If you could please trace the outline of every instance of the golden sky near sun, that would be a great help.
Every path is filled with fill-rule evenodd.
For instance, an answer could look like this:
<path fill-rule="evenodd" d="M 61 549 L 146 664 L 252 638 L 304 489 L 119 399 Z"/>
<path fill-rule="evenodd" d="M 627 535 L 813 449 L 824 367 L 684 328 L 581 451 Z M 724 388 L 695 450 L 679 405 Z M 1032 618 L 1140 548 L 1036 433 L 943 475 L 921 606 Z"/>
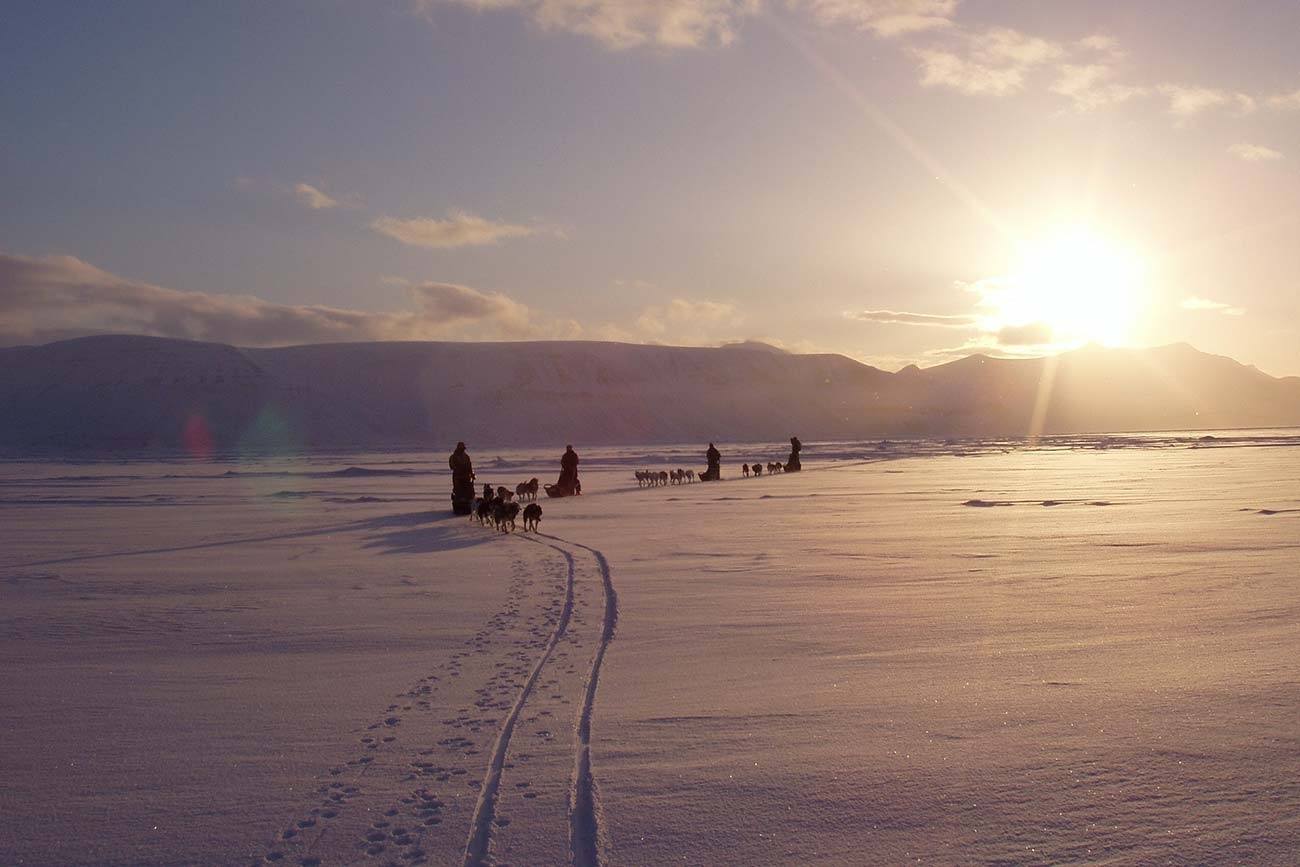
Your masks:
<path fill-rule="evenodd" d="M 898 0 L 845 3 L 773 0 L 398 0 L 323 5 L 289 15 L 280 4 L 138 7 L 49 3 L 15 7 L 0 34 L 0 112 L 21 121 L 0 142 L 0 344 L 35 342 L 116 329 L 255 345 L 341 340 L 581 338 L 708 345 L 757 338 L 794 350 L 839 352 L 888 368 L 941 363 L 973 352 L 1032 356 L 1087 342 L 1144 346 L 1182 341 L 1282 374 L 1300 374 L 1300 259 L 1296 246 L 1300 120 L 1299 3 L 1271 0 L 1236 6 L 1213 0 L 1016 3 Z"/>

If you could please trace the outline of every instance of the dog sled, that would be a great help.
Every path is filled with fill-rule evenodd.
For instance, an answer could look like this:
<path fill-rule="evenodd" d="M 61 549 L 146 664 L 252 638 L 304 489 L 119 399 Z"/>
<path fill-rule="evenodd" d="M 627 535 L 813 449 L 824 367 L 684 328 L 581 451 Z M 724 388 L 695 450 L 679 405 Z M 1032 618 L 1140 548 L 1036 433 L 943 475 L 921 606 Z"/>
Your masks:
<path fill-rule="evenodd" d="M 473 503 L 475 496 L 475 490 L 472 479 L 459 479 L 454 481 L 451 499 L 453 514 L 463 516 L 470 515 L 473 509 Z"/>
<path fill-rule="evenodd" d="M 577 477 L 577 457 L 575 453 L 571 465 L 563 467 L 556 484 L 548 484 L 544 486 L 547 496 L 551 498 L 559 498 L 577 495 L 581 495 L 581 484 Z"/>
<path fill-rule="evenodd" d="M 478 492 L 474 490 L 474 477 L 455 474 L 451 479 L 451 515 L 467 515 L 474 511 L 474 495 Z"/>

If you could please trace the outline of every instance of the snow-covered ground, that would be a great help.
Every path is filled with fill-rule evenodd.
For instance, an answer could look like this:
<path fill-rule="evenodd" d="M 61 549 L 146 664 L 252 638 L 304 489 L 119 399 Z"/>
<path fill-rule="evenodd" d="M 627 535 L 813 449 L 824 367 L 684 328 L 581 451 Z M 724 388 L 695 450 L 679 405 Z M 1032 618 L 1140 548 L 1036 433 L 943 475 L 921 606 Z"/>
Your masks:
<path fill-rule="evenodd" d="M 582 449 L 584 497 L 543 503 L 542 535 L 505 537 L 447 514 L 445 456 L 388 454 L 158 463 L 0 463 L 0 864 L 419 863 L 583 864 L 1212 863 L 1293 864 L 1300 841 L 1300 435 L 1290 430 L 1240 435 L 1073 438 L 1039 443 L 844 443 L 809 446 L 803 474 L 740 479 L 740 461 L 784 459 L 780 445 L 724 446 L 724 482 L 638 489 L 634 469 L 703 468 L 699 448 Z M 479 482 L 552 481 L 559 454 L 476 453 Z"/>

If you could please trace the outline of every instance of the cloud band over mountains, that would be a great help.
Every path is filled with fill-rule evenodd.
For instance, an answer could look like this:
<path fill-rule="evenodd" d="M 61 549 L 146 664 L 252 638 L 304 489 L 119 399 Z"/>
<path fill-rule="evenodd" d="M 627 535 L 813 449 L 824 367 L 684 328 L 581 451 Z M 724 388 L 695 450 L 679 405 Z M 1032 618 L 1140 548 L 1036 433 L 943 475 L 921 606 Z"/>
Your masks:
<path fill-rule="evenodd" d="M 887 310 L 864 310 L 844 314 L 849 318 L 869 322 L 902 324 L 954 328 L 970 328 L 975 326 L 979 320 L 975 316 L 958 314 L 954 315 L 932 314 Z"/>
<path fill-rule="evenodd" d="M 119 277 L 72 256 L 33 257 L 0 253 L 0 346 L 36 344 L 99 334 L 124 333 L 262 347 L 353 341 L 591 339 L 655 343 L 667 340 L 680 345 L 712 345 L 754 338 L 738 328 L 743 319 L 732 304 L 704 299 L 673 298 L 644 307 L 627 328 L 611 323 L 585 323 L 544 315 L 505 294 L 451 283 L 430 281 L 413 283 L 391 277 L 383 282 L 405 286 L 410 309 L 398 311 L 367 311 L 316 305 L 277 304 L 255 297 L 184 291 Z"/>
<path fill-rule="evenodd" d="M 0 345 L 38 343 L 102 333 L 129 333 L 227 343 L 246 346 L 267 346 L 346 341 L 460 339 L 513 339 L 573 336 L 577 324 L 539 319 L 527 306 L 504 295 L 454 284 L 429 282 L 408 286 L 412 310 L 396 312 L 373 312 L 314 305 L 284 305 L 257 298 L 182 291 L 121 278 L 71 256 L 33 257 L 0 254 Z"/>

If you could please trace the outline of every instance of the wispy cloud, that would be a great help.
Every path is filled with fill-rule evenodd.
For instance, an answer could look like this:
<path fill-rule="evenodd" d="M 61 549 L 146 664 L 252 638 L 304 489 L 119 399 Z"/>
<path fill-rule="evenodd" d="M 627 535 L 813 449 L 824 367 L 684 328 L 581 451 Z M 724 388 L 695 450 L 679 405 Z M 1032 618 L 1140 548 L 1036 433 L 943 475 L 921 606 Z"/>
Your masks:
<path fill-rule="evenodd" d="M 995 325 L 989 318 L 975 314 L 935 314 L 882 310 L 864 310 L 844 313 L 845 317 L 859 321 L 952 329 L 971 334 L 959 346 L 928 350 L 922 354 L 930 358 L 956 358 L 979 352 L 1010 356 L 1035 356 L 1060 350 L 1051 326 L 1040 322 L 1010 325 Z M 959 288 L 978 295 L 988 290 L 991 281 L 982 281 L 975 284 L 959 284 Z M 982 296 L 976 303 L 977 308 L 985 301 Z"/>
<path fill-rule="evenodd" d="M 920 313 L 886 310 L 847 311 L 844 316 L 851 319 L 868 322 L 954 328 L 971 328 L 977 324 L 978 318 L 972 315 L 949 315 Z"/>
<path fill-rule="evenodd" d="M 942 29 L 950 27 L 958 5 L 958 0 L 787 0 L 789 7 L 806 8 L 818 23 L 825 26 L 847 25 L 870 31 L 880 37 L 889 38 Z"/>
<path fill-rule="evenodd" d="M 536 227 L 489 220 L 463 211 L 452 211 L 446 219 L 424 218 L 403 219 L 390 217 L 380 217 L 371 222 L 371 228 L 375 231 L 409 245 L 435 249 L 449 249 L 468 246 L 478 246 L 494 244 L 502 240 L 530 236 L 539 232 Z"/>
<path fill-rule="evenodd" d="M 1003 347 L 1043 347 L 1053 345 L 1055 338 L 1053 329 L 1049 324 L 1040 322 L 1033 322 L 1019 325 L 1009 325 L 999 328 L 994 334 L 996 338 L 996 345 Z"/>
<path fill-rule="evenodd" d="M 1224 315 L 1241 316 L 1245 314 L 1245 309 L 1225 303 L 1195 296 L 1182 299 L 1180 307 L 1186 310 L 1193 311 L 1216 312 Z"/>
<path fill-rule="evenodd" d="M 695 48 L 727 45 L 736 40 L 742 20 L 781 7 L 803 12 L 822 27 L 853 27 L 881 38 L 898 40 L 919 65 L 921 86 L 947 89 L 979 97 L 1005 97 L 1029 90 L 1034 73 L 1053 68 L 1054 76 L 1034 84 L 1068 100 L 1078 113 L 1112 108 L 1155 93 L 1165 99 L 1168 113 L 1180 126 L 1215 110 L 1246 116 L 1264 105 L 1277 110 L 1300 110 L 1300 90 L 1263 97 L 1227 88 L 1154 81 L 1120 75 L 1118 67 L 1129 55 L 1117 38 L 1105 33 L 1094 33 L 1072 40 L 1060 40 L 1005 26 L 974 27 L 957 20 L 962 0 L 405 0 L 420 14 L 432 18 L 437 10 L 456 6 L 481 12 L 508 10 L 528 16 L 540 29 L 586 35 L 614 51 L 648 45 L 663 48 Z"/>
<path fill-rule="evenodd" d="M 1052 92 L 1069 98 L 1077 111 L 1086 112 L 1118 104 L 1149 93 L 1148 88 L 1123 84 L 1112 81 L 1117 73 L 1111 65 L 1103 63 L 1091 63 L 1082 65 L 1064 64 L 1059 67 L 1057 80 L 1049 87 Z"/>
<path fill-rule="evenodd" d="M 1272 108 L 1280 110 L 1300 110 L 1300 89 L 1287 93 L 1270 96 L 1266 101 L 1267 105 Z"/>
<path fill-rule="evenodd" d="M 1119 40 L 1112 36 L 1105 34 L 1093 34 L 1078 40 L 1075 45 L 1080 49 L 1111 61 L 1118 60 L 1126 56 L 1127 52 L 1123 49 Z"/>
<path fill-rule="evenodd" d="M 1275 149 L 1262 145 L 1246 143 L 1237 143 L 1228 147 L 1228 152 L 1234 156 L 1244 161 L 1251 162 L 1276 161 L 1283 158 L 1283 153 Z"/>
<path fill-rule="evenodd" d="M 1087 336 L 1072 332 L 1071 321 L 1095 315 L 1097 304 L 1090 284 L 1071 287 L 1070 296 L 1045 307 L 1033 305 L 1043 290 L 1015 275 L 989 277 L 970 282 L 957 281 L 953 288 L 967 299 L 970 312 L 941 314 L 879 309 L 845 312 L 844 316 L 851 320 L 892 325 L 929 327 L 961 333 L 964 339 L 960 345 L 938 349 L 925 354 L 931 356 L 958 357 L 977 352 L 1023 357 L 1055 353 L 1082 344 Z"/>
<path fill-rule="evenodd" d="M 759 11 L 760 0 L 413 0 L 414 9 L 428 16 L 438 6 L 460 6 L 478 11 L 515 10 L 528 15 L 535 24 L 544 30 L 568 32 L 590 37 L 610 49 L 619 50 L 648 45 L 670 48 L 693 48 L 712 44 L 727 45 L 734 41 L 738 19 Z"/>
<path fill-rule="evenodd" d="M 677 337 L 687 332 L 711 331 L 717 324 L 733 324 L 736 318 L 736 309 L 731 303 L 681 298 L 674 298 L 666 303 L 647 307 L 641 313 L 636 322 L 637 329 L 644 335 L 656 338 Z"/>
<path fill-rule="evenodd" d="M 745 314 L 730 302 L 701 298 L 678 296 L 644 306 L 629 320 L 588 323 L 584 333 L 588 339 L 663 345 L 698 346 L 716 346 L 754 340 L 782 345 L 779 340 L 745 331 Z M 634 287 L 644 293 L 662 294 L 664 290 L 647 280 L 614 280 L 615 286 Z"/>
<path fill-rule="evenodd" d="M 438 8 L 456 6 L 481 12 L 511 10 L 527 15 L 542 30 L 574 33 L 589 37 L 616 51 L 648 45 L 671 49 L 729 45 L 736 40 L 740 21 L 778 4 L 778 0 L 411 0 L 413 10 L 430 19 Z M 886 39 L 949 28 L 961 0 L 784 0 L 787 7 L 807 10 L 814 20 L 824 26 L 853 26 Z"/>
<path fill-rule="evenodd" d="M 327 194 L 317 187 L 303 182 L 294 185 L 293 192 L 300 203 L 313 210 L 331 209 L 339 207 L 341 203 L 336 199 Z"/>
<path fill-rule="evenodd" d="M 1300 90 L 1264 99 L 1233 89 L 1173 83 L 1149 84 L 1122 80 L 1119 67 L 1128 55 L 1116 38 L 1099 32 L 1068 43 L 1007 27 L 965 28 L 946 15 L 948 27 L 931 40 L 913 40 L 906 50 L 920 63 L 922 86 L 947 88 L 971 95 L 1005 97 L 1028 89 L 1031 73 L 1050 67 L 1057 73 L 1047 86 L 1049 91 L 1070 100 L 1076 111 L 1089 112 L 1126 103 L 1138 97 L 1159 94 L 1167 100 L 1167 111 L 1181 125 L 1200 115 L 1217 110 L 1243 116 L 1255 112 L 1262 103 L 1276 109 L 1300 109 Z M 850 0 L 828 0 L 832 8 L 854 6 Z"/>
<path fill-rule="evenodd" d="M 314 184 L 303 181 L 292 184 L 272 179 L 242 176 L 235 179 L 235 187 L 251 195 L 274 197 L 280 199 L 291 199 L 303 207 L 313 210 L 326 210 L 340 208 L 355 208 L 360 206 L 360 199 L 355 195 L 337 196 L 327 193 L 319 183 Z"/>
<path fill-rule="evenodd" d="M 987 96 L 1005 96 L 1024 89 L 1026 77 L 1030 70 L 1064 56 L 1067 50 L 1059 43 L 1027 34 L 1010 28 L 994 27 L 982 30 L 962 33 L 957 41 L 944 47 L 913 47 L 911 52 L 921 64 L 923 86 L 950 88 L 967 94 Z"/>
<path fill-rule="evenodd" d="M 1008 64 L 1023 67 L 1033 66 L 1055 60 L 1063 56 L 1067 51 L 1060 43 L 1028 34 L 1011 28 L 994 27 L 972 33 L 968 37 L 971 54 L 975 59 L 988 64 Z"/>
<path fill-rule="evenodd" d="M 1005 354 L 1032 355 L 1059 349 L 1055 344 L 1052 326 L 1045 323 L 1035 322 L 1013 325 L 993 325 L 987 318 L 974 314 L 933 314 L 883 310 L 864 310 L 844 313 L 845 317 L 859 321 L 963 330 L 974 333 L 961 346 L 930 351 L 924 354 L 931 357 L 958 357 L 981 351 Z M 975 284 L 961 284 L 964 289 L 979 294 L 986 285 L 982 282 Z"/>
<path fill-rule="evenodd" d="M 1216 88 L 1165 83 L 1157 86 L 1157 91 L 1168 98 L 1168 112 L 1179 119 L 1186 120 L 1213 109 L 1235 107 L 1239 113 L 1246 114 L 1254 111 L 1257 105 L 1256 100 L 1247 94 Z"/>
<path fill-rule="evenodd" d="M 920 62 L 922 70 L 921 85 L 929 87 L 947 87 L 967 94 L 1000 96 L 1023 90 L 1024 80 L 1024 70 L 1013 67 L 998 68 L 975 62 L 952 52 L 934 49 L 915 49 L 912 53 Z"/>
<path fill-rule="evenodd" d="M 581 331 L 575 323 L 541 318 L 523 304 L 502 294 L 448 283 L 428 282 L 411 285 L 407 290 L 412 309 L 396 312 L 371 312 L 315 305 L 303 306 L 277 304 L 253 297 L 181 291 L 118 277 L 69 255 L 41 258 L 0 254 L 0 344 L 38 343 L 92 334 L 127 333 L 221 342 L 247 346 L 267 346 L 342 341 L 444 339 L 518 339 L 532 337 L 572 337 Z"/>
<path fill-rule="evenodd" d="M 397 311 L 367 311 L 315 305 L 285 305 L 254 297 L 183 291 L 119 277 L 71 256 L 32 257 L 0 253 L 0 346 L 46 342 L 96 334 L 121 333 L 217 342 L 250 347 L 357 341 L 420 340 L 608 339 L 629 342 L 708 346 L 752 338 L 741 329 L 745 318 L 732 303 L 707 299 L 679 297 L 644 307 L 634 319 L 620 323 L 580 323 L 572 319 L 546 316 L 504 293 L 438 281 L 416 282 L 393 276 L 379 278 L 381 284 L 404 288 L 408 307 Z"/>
<path fill-rule="evenodd" d="M 927 350 L 922 353 L 925 358 L 937 360 L 952 360 L 979 354 L 1003 358 L 1032 358 L 1059 353 L 1064 348 L 1049 341 L 1044 343 L 1034 343 L 1002 342 L 1000 334 L 982 334 L 971 338 L 958 345 Z"/>

